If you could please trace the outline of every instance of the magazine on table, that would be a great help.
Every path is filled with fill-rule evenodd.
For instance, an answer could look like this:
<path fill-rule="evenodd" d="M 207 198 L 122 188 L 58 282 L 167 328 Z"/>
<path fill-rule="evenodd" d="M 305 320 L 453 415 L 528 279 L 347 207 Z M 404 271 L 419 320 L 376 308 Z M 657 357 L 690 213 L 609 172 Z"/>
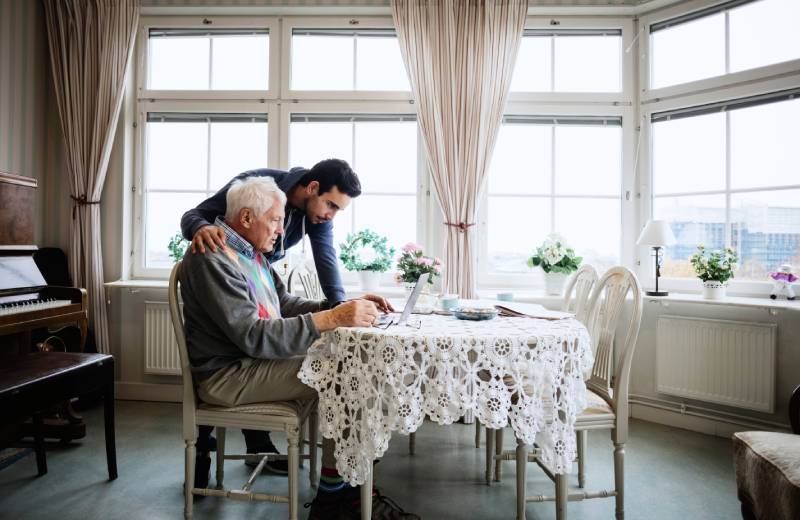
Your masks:
<path fill-rule="evenodd" d="M 494 306 L 498 311 L 500 316 L 509 317 L 525 317 L 550 320 L 559 320 L 575 316 L 571 313 L 560 311 L 555 311 L 549 310 L 539 304 L 516 302 L 503 302 Z"/>

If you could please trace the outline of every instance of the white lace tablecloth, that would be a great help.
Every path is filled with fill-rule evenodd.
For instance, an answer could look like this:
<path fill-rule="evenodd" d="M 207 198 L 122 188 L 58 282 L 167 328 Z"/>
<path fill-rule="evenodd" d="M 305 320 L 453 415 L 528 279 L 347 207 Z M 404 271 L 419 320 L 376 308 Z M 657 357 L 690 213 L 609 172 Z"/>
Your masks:
<path fill-rule="evenodd" d="M 556 473 L 569 472 L 576 453 L 575 418 L 585 407 L 585 387 L 583 374 L 591 368 L 593 362 L 588 332 L 581 323 L 573 319 L 550 321 L 527 318 L 499 318 L 480 322 L 462 321 L 449 316 L 430 315 L 422 317 L 421 328 L 392 326 L 385 330 L 377 328 L 341 328 L 327 333 L 310 348 L 298 377 L 319 392 L 320 428 L 324 437 L 336 440 L 337 471 L 352 484 L 362 484 L 372 467 L 372 461 L 385 453 L 393 430 L 406 434 L 416 431 L 426 415 L 439 424 L 451 424 L 470 410 L 481 423 L 491 428 L 500 428 L 510 424 L 518 438 L 528 444 L 536 443 L 542 450 L 541 460 Z"/>

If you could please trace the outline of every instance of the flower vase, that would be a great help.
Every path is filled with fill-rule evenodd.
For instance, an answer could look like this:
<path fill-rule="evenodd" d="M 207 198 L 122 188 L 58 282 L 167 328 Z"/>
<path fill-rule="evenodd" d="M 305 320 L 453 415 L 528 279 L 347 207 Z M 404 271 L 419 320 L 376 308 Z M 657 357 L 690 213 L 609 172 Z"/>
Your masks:
<path fill-rule="evenodd" d="M 359 279 L 360 283 L 360 287 L 363 292 L 373 292 L 377 291 L 379 283 L 381 273 L 377 271 L 358 271 Z"/>
<path fill-rule="evenodd" d="M 724 299 L 726 295 L 726 290 L 727 284 L 716 280 L 709 280 L 703 282 L 703 298 L 708 299 L 716 300 L 720 299 Z"/>
<path fill-rule="evenodd" d="M 424 287 L 422 288 L 421 293 L 416 303 L 415 308 L 418 312 L 422 312 L 433 305 L 431 301 L 431 284 L 426 283 Z M 403 282 L 402 284 L 405 295 L 405 300 L 408 301 L 415 287 L 415 282 Z"/>
<path fill-rule="evenodd" d="M 547 295 L 558 296 L 562 295 L 565 283 L 568 276 L 562 273 L 550 272 L 545 273 L 545 287 Z"/>

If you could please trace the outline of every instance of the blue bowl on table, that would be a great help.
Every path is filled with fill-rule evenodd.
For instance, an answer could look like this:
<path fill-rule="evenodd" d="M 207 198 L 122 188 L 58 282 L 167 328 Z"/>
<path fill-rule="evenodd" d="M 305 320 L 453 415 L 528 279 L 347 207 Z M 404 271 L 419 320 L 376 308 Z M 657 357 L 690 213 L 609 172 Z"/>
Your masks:
<path fill-rule="evenodd" d="M 459 319 L 466 320 L 476 321 L 489 320 L 494 318 L 498 315 L 498 311 L 493 308 L 458 307 L 453 310 L 454 316 Z"/>

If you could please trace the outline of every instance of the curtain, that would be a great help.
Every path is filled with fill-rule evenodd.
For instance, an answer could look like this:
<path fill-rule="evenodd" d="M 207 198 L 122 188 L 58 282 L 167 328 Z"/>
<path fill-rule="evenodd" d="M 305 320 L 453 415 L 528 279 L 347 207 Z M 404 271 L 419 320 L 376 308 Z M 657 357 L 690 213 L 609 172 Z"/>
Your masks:
<path fill-rule="evenodd" d="M 475 298 L 475 221 L 478 203 L 486 184 L 486 174 L 501 121 L 527 12 L 527 0 L 392 0 L 392 10 L 401 50 L 411 84 L 435 190 L 441 205 L 446 227 L 444 289 L 466 298 Z"/>
<path fill-rule="evenodd" d="M 98 352 L 110 353 L 105 299 L 101 239 L 100 200 L 124 92 L 125 75 L 132 56 L 139 15 L 139 0 L 44 0 L 44 4 L 54 88 L 65 145 L 66 171 L 69 177 L 70 195 L 73 203 L 69 253 L 70 269 L 74 285 L 87 288 L 89 300 L 89 321 L 94 330 Z"/>

